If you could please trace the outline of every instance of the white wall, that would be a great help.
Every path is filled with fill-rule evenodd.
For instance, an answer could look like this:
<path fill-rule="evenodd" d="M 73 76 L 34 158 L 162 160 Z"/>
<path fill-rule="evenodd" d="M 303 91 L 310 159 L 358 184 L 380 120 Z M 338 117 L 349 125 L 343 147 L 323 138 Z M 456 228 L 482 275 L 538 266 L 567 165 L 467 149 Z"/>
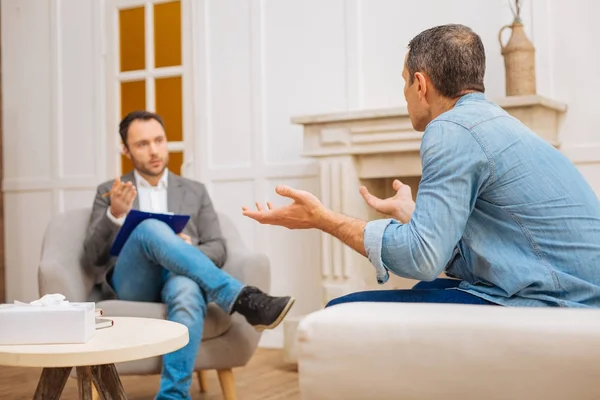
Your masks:
<path fill-rule="evenodd" d="M 274 186 L 282 182 L 318 193 L 317 166 L 301 157 L 302 129 L 289 123 L 290 116 L 306 114 L 403 105 L 401 70 L 407 43 L 418 32 L 433 25 L 454 22 L 468 24 L 482 36 L 487 52 L 487 95 L 492 98 L 504 96 L 504 67 L 497 38 L 499 29 L 512 20 L 506 0 L 419 1 L 379 0 L 209 0 L 191 1 L 193 62 L 195 159 L 192 176 L 207 183 L 217 208 L 230 214 L 238 224 L 248 246 L 268 254 L 272 263 L 272 293 L 291 293 L 299 299 L 292 314 L 301 314 L 320 307 L 318 236 L 314 231 L 292 231 L 259 225 L 241 216 L 240 206 L 272 199 Z M 7 299 L 31 300 L 37 296 L 36 270 L 42 233 L 52 213 L 91 204 L 96 184 L 109 177 L 106 145 L 117 133 L 106 127 L 103 39 L 103 2 L 99 0 L 2 0 L 2 55 L 3 65 L 6 249 Z M 526 0 L 523 15 L 527 33 L 537 47 L 538 92 L 570 104 L 561 136 L 569 153 L 599 190 L 600 186 L 596 164 L 599 152 L 589 150 L 591 145 L 597 146 L 591 116 L 600 82 L 586 79 L 591 71 L 599 70 L 600 58 L 593 41 L 600 33 L 591 20 L 600 6 L 592 0 L 577 0 L 576 5 L 558 0 Z M 264 345 L 280 345 L 280 331 L 265 334 Z"/>
<path fill-rule="evenodd" d="M 99 3 L 91 1 L 61 1 L 3 0 L 1 4 L 3 104 L 5 220 L 6 288 L 7 301 L 37 299 L 37 269 L 42 235 L 51 216 L 56 212 L 90 203 L 95 193 L 95 185 L 105 177 L 103 97 L 103 69 L 100 45 Z"/>
<path fill-rule="evenodd" d="M 564 1 L 554 0 L 549 4 L 550 61 L 548 65 L 552 75 L 551 95 L 557 99 L 567 103 L 569 108 L 562 122 L 561 133 L 562 149 L 579 168 L 595 190 L 600 194 L 600 140 L 598 118 L 598 107 L 600 103 L 600 79 L 597 73 L 600 69 L 600 47 L 598 43 L 600 36 L 600 25 L 594 17 L 600 14 L 600 2 L 589 0 Z"/>
<path fill-rule="evenodd" d="M 498 40 L 498 33 L 502 26 L 512 22 L 512 15 L 507 0 L 463 0 L 459 1 L 431 0 L 421 1 L 369 0 L 359 2 L 360 23 L 358 27 L 359 46 L 361 55 L 358 80 L 363 92 L 360 104 L 361 108 L 396 106 L 404 104 L 402 70 L 407 45 L 411 38 L 421 31 L 436 25 L 451 23 L 461 23 L 469 26 L 482 37 L 486 51 L 487 70 L 485 82 L 487 95 L 491 98 L 504 96 L 504 67 Z M 526 7 L 522 14 L 525 24 L 530 27 L 531 9 Z M 507 33 L 504 40 L 509 39 Z"/>

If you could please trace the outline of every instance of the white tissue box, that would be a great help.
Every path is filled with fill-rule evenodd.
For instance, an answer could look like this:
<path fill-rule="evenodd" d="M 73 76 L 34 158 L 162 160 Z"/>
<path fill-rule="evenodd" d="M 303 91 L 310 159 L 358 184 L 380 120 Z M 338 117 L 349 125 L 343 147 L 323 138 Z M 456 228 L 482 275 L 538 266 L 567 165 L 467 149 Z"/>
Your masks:
<path fill-rule="evenodd" d="M 85 343 L 90 340 L 95 332 L 95 303 L 91 302 L 73 303 L 65 302 L 65 304 L 57 305 L 36 305 L 20 303 L 16 304 L 0 304 L 0 345 L 58 344 L 70 344 Z"/>

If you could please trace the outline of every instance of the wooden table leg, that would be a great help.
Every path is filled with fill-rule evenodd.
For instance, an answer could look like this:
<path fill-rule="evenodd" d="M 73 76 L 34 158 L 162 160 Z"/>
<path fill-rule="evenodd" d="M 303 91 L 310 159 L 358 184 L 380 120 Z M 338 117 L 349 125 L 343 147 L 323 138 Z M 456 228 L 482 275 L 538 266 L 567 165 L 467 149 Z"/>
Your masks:
<path fill-rule="evenodd" d="M 91 367 L 87 366 L 82 367 L 76 367 L 77 375 L 78 391 L 80 400 L 93 400 L 92 389 L 92 374 Z"/>
<path fill-rule="evenodd" d="M 34 396 L 34 400 L 58 400 L 62 393 L 72 369 L 72 367 L 66 367 L 62 368 L 43 368 Z"/>
<path fill-rule="evenodd" d="M 126 400 L 126 395 L 118 374 L 117 370 L 114 364 L 107 364 L 105 365 L 91 366 L 92 380 L 98 391 L 101 400 Z"/>

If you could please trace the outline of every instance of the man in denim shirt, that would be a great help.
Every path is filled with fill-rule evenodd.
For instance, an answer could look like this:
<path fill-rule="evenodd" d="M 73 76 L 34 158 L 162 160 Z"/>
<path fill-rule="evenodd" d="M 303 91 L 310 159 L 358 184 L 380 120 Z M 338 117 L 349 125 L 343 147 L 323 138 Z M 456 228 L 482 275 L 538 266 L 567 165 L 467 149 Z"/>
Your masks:
<path fill-rule="evenodd" d="M 418 302 L 490 304 L 521 306 L 600 307 L 600 204 L 595 194 L 574 165 L 558 151 L 502 109 L 486 100 L 484 94 L 485 53 L 480 37 L 463 25 L 446 25 L 423 31 L 410 42 L 403 73 L 405 82 L 404 93 L 413 127 L 418 131 L 424 131 L 421 148 L 422 176 L 415 205 L 408 187 L 398 181 L 394 181 L 395 196 L 387 199 L 376 198 L 363 187 L 361 193 L 369 205 L 393 218 L 366 222 L 335 213 L 325 208 L 313 194 L 283 186 L 276 188 L 277 193 L 295 200 L 292 204 L 279 208 L 257 206 L 258 210 L 244 209 L 244 214 L 262 223 L 295 228 L 316 228 L 335 236 L 368 258 L 374 266 L 378 282 L 387 282 L 389 271 L 403 277 L 421 280 L 413 289 L 360 292 L 335 299 L 330 304 L 353 301 Z M 436 279 L 444 271 L 454 279 Z"/>

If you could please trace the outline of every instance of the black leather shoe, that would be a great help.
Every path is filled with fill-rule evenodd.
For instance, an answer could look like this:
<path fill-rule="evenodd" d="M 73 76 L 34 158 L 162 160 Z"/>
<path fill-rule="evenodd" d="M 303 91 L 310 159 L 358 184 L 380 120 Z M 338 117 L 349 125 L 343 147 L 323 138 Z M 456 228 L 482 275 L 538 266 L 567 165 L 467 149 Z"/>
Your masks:
<path fill-rule="evenodd" d="M 291 308 L 295 301 L 293 297 L 288 296 L 280 297 L 269 296 L 257 288 L 250 286 L 246 286 L 242 290 L 233 307 L 233 311 L 239 313 L 244 316 L 249 323 L 254 326 L 257 331 L 261 331 L 265 329 L 272 329 L 278 326 Z"/>

